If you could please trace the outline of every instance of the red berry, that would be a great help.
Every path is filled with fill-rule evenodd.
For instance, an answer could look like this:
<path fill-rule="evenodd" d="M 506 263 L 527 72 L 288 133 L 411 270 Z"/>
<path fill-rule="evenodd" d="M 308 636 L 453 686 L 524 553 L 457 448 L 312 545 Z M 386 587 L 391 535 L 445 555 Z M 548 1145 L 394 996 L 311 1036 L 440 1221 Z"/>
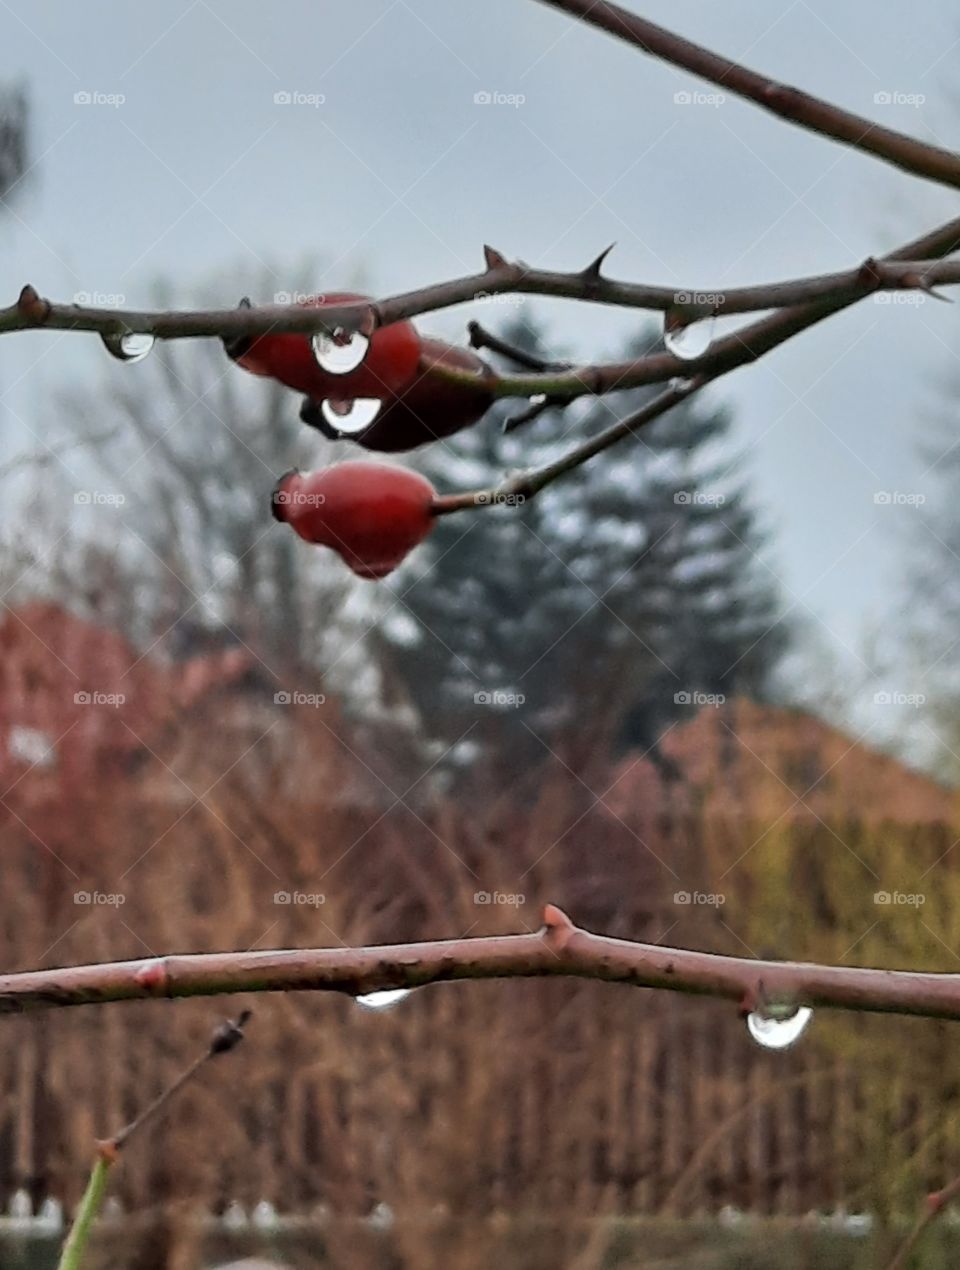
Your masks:
<path fill-rule="evenodd" d="M 400 321 L 376 329 L 371 337 L 365 358 L 353 370 L 338 374 L 325 369 L 319 364 L 309 335 L 291 334 L 272 334 L 232 341 L 226 345 L 228 354 L 244 368 L 254 374 L 273 378 L 293 389 L 318 400 L 331 396 L 338 398 L 385 398 L 400 392 L 417 377 L 422 342 L 415 328 L 410 321 Z M 316 307 L 368 299 L 351 293 L 331 293 L 301 301 L 303 306 Z"/>
<path fill-rule="evenodd" d="M 489 408 L 493 400 L 486 364 L 469 349 L 425 337 L 422 342 L 417 376 L 409 386 L 397 395 L 384 400 L 379 412 L 372 422 L 362 431 L 342 433 L 334 422 L 323 416 L 320 403 L 313 400 L 305 401 L 300 417 L 332 439 L 345 435 L 364 448 L 384 452 L 405 451 L 454 433 L 478 421 Z M 440 365 L 469 373 L 476 377 L 475 385 L 452 382 L 431 373 L 431 368 Z"/>
<path fill-rule="evenodd" d="M 273 514 L 279 520 L 289 524 L 304 541 L 334 548 L 355 573 L 364 578 L 381 579 L 395 569 L 412 549 L 428 535 L 434 523 L 435 489 L 425 477 L 401 467 L 371 462 L 352 461 L 310 473 L 289 472 L 279 480 L 273 495 Z"/>

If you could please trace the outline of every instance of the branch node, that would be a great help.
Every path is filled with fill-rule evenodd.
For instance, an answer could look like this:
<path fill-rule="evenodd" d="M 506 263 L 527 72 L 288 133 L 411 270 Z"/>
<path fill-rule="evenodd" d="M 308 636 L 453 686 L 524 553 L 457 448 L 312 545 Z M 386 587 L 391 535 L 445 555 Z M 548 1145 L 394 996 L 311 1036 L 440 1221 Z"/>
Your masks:
<path fill-rule="evenodd" d="M 119 1158 L 120 1152 L 120 1144 L 115 1137 L 108 1139 L 97 1139 L 94 1144 L 97 1157 L 109 1165 L 115 1164 Z"/>
<path fill-rule="evenodd" d="M 137 971 L 134 977 L 137 985 L 147 989 L 155 995 L 164 995 L 169 987 L 169 978 L 164 957 L 144 962 Z"/>
<path fill-rule="evenodd" d="M 777 82 L 770 82 L 762 90 L 763 103 L 769 108 L 790 117 L 796 116 L 799 112 L 805 95 L 793 86 Z"/>
<path fill-rule="evenodd" d="M 576 929 L 570 918 L 558 907 L 552 904 L 547 904 L 544 909 L 543 917 L 544 927 L 543 935 L 547 943 L 557 952 L 562 951 L 566 946 Z"/>
<path fill-rule="evenodd" d="M 26 317 L 38 323 L 43 321 L 47 315 L 50 307 L 49 302 L 43 300 L 32 285 L 26 284 L 21 290 L 17 302 L 17 309 Z"/>
<path fill-rule="evenodd" d="M 880 266 L 875 257 L 871 256 L 864 260 L 858 271 L 858 281 L 863 285 L 872 289 L 878 289 L 882 284 L 882 276 Z"/>
<path fill-rule="evenodd" d="M 227 1020 L 215 1030 L 211 1039 L 209 1053 L 213 1056 L 228 1052 L 237 1046 L 245 1038 L 243 1029 L 252 1016 L 252 1010 L 246 1009 L 240 1014 L 236 1020 Z"/>
<path fill-rule="evenodd" d="M 738 1013 L 741 1018 L 745 1018 L 763 1008 L 767 1001 L 767 995 L 762 980 L 758 980 L 757 984 L 746 987 L 738 1004 Z"/>

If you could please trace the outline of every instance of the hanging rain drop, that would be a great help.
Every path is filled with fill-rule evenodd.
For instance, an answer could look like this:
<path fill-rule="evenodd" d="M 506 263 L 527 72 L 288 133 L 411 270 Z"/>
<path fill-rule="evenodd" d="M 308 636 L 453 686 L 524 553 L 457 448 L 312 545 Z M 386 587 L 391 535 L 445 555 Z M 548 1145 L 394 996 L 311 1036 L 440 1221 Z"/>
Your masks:
<path fill-rule="evenodd" d="M 665 348 L 679 358 L 686 360 L 693 360 L 705 354 L 709 348 L 713 338 L 715 319 L 711 317 L 703 320 L 683 324 L 674 316 L 668 312 L 665 318 L 663 337 Z"/>
<path fill-rule="evenodd" d="M 311 342 L 315 358 L 320 368 L 334 375 L 346 374 L 354 370 L 363 362 L 369 347 L 369 338 L 358 331 L 349 333 L 339 328 L 330 333 L 323 331 L 316 333 L 312 338 Z"/>
<path fill-rule="evenodd" d="M 379 398 L 359 398 L 347 400 L 327 399 L 321 403 L 321 413 L 332 429 L 344 436 L 354 435 L 362 432 L 373 423 L 380 411 L 382 404 Z"/>
<path fill-rule="evenodd" d="M 366 1010 L 383 1010 L 391 1008 L 410 995 L 411 989 L 404 989 L 390 989 L 359 995 L 354 998 L 357 1004 Z"/>
<path fill-rule="evenodd" d="M 105 346 L 112 356 L 126 363 L 133 363 L 143 360 L 153 349 L 155 342 L 155 338 L 151 333 L 124 331 L 125 332 L 102 334 L 102 340 Z"/>
<path fill-rule="evenodd" d="M 813 1011 L 808 1007 L 785 1007 L 767 1006 L 762 1010 L 751 1012 L 747 1017 L 747 1025 L 749 1034 L 761 1047 L 773 1050 L 783 1050 L 794 1044 L 805 1031 L 813 1015 Z"/>

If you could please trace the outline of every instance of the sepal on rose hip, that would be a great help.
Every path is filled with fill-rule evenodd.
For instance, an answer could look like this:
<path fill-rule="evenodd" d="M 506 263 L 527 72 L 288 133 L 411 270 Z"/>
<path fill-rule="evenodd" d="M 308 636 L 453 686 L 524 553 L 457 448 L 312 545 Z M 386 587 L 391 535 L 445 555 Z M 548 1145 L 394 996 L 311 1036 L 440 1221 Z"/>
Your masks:
<path fill-rule="evenodd" d="M 334 549 L 357 576 L 378 580 L 391 573 L 430 532 L 434 524 L 436 492 L 428 479 L 405 468 L 374 462 L 349 461 L 310 473 L 301 473 L 295 469 L 283 475 L 273 490 L 272 509 L 275 519 L 288 524 L 306 542 Z"/>

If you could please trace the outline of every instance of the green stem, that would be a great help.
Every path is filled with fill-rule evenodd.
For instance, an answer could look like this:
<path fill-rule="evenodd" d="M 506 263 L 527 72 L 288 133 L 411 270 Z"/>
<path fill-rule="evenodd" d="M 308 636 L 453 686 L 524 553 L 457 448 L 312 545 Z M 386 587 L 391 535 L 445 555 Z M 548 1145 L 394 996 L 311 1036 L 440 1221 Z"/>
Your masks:
<path fill-rule="evenodd" d="M 84 1194 L 73 1224 L 63 1247 L 57 1270 L 78 1270 L 85 1252 L 90 1231 L 101 1206 L 106 1190 L 110 1170 L 113 1160 L 105 1154 L 100 1154 L 93 1168 Z"/>

